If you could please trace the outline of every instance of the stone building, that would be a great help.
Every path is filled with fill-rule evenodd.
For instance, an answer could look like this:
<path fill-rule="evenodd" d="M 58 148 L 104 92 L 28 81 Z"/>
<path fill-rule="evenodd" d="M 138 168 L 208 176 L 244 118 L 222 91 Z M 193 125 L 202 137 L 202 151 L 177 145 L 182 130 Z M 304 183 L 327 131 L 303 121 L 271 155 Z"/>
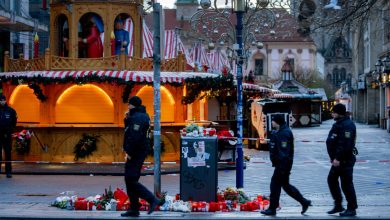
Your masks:
<path fill-rule="evenodd" d="M 352 50 L 353 54 L 352 65 L 353 78 L 352 85 L 353 90 L 351 92 L 353 101 L 353 116 L 356 121 L 369 124 L 379 124 L 380 127 L 389 129 L 388 123 L 389 119 L 390 98 L 389 81 L 389 75 L 390 69 L 383 67 L 378 73 L 376 66 L 379 60 L 384 60 L 385 57 L 390 55 L 390 1 L 382 0 L 376 3 L 372 8 L 368 21 L 352 32 L 353 36 L 353 46 Z"/>
<path fill-rule="evenodd" d="M 41 1 L 33 0 L 14 0 L 10 1 L 0 1 L 0 72 L 3 65 L 3 55 L 5 51 L 9 51 L 12 58 L 19 58 L 20 54 L 22 54 L 24 58 L 28 58 L 32 57 L 33 51 L 33 37 L 37 31 L 39 36 L 42 33 L 48 33 L 48 11 L 44 9 Z M 42 49 L 41 53 L 47 47 L 48 39 L 42 36 L 40 43 Z"/>

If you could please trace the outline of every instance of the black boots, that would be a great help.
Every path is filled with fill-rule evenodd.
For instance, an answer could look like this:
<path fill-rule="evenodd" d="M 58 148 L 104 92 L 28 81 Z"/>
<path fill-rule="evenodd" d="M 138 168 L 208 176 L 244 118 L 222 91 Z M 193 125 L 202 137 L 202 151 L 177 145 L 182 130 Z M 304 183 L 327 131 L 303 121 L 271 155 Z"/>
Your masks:
<path fill-rule="evenodd" d="M 344 211 L 345 209 L 340 205 L 335 205 L 333 209 L 327 212 L 329 214 L 333 214 Z"/>
<path fill-rule="evenodd" d="M 311 207 L 311 200 L 306 200 L 302 205 L 302 209 L 301 214 L 303 215 L 308 209 L 310 205 Z"/>
<path fill-rule="evenodd" d="M 348 210 L 348 209 L 344 211 L 339 214 L 341 217 L 351 217 L 356 216 L 356 211 L 354 210 Z"/>
<path fill-rule="evenodd" d="M 276 215 L 276 210 L 270 209 L 265 209 L 267 210 L 262 210 L 260 213 L 264 215 L 272 216 Z"/>
<path fill-rule="evenodd" d="M 123 217 L 137 217 L 141 214 L 140 213 L 139 211 L 131 210 L 131 209 L 123 213 L 121 213 L 122 218 Z"/>

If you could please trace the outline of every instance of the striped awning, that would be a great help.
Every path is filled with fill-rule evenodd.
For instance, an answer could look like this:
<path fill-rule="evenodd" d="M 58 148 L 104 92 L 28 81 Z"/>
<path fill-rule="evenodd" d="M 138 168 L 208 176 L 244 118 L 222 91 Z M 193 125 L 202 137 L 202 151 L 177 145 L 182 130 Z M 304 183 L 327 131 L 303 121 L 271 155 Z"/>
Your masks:
<path fill-rule="evenodd" d="M 254 84 L 247 83 L 243 83 L 243 89 L 246 90 L 252 90 L 262 92 L 268 93 L 272 92 L 272 89 L 271 89 L 264 87 Z"/>
<path fill-rule="evenodd" d="M 84 71 L 35 71 L 13 72 L 4 72 L 0 73 L 0 77 L 9 77 L 13 78 L 24 77 L 30 78 L 39 77 L 55 79 L 68 78 L 66 77 L 80 78 L 94 75 L 102 77 L 108 77 L 122 79 L 126 81 L 141 82 L 153 82 L 153 71 L 114 71 L 104 70 L 100 71 L 92 70 L 86 70 Z M 161 83 L 184 83 L 185 79 L 190 78 L 198 77 L 207 78 L 211 78 L 218 77 L 218 75 L 209 73 L 199 72 L 161 72 Z"/>
<path fill-rule="evenodd" d="M 275 94 L 271 97 L 274 98 L 294 98 L 294 96 L 290 94 L 282 93 L 278 93 L 280 94 Z"/>

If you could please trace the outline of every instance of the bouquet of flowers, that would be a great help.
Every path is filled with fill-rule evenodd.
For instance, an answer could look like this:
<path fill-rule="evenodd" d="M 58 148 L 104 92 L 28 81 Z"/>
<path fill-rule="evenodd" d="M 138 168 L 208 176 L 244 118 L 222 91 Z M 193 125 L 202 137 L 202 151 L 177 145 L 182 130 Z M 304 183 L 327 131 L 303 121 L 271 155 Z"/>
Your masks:
<path fill-rule="evenodd" d="M 33 134 L 31 130 L 22 130 L 22 131 L 14 133 L 11 137 L 15 138 L 15 150 L 16 150 L 18 154 L 26 154 L 29 152 L 30 148 L 30 140 Z"/>

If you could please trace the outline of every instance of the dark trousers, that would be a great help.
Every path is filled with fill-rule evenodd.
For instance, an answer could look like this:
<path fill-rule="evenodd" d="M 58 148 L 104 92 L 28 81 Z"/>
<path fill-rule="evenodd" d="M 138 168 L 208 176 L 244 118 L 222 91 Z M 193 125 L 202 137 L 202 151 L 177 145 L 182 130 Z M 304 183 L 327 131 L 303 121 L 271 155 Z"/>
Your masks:
<path fill-rule="evenodd" d="M 289 183 L 289 181 L 290 171 L 283 171 L 277 168 L 275 168 L 274 173 L 271 180 L 270 189 L 271 193 L 270 194 L 270 204 L 269 209 L 276 210 L 279 205 L 279 201 L 281 192 L 281 188 L 291 197 L 293 198 L 302 204 L 303 204 L 307 201 L 306 200 L 298 190 L 298 189 Z"/>
<path fill-rule="evenodd" d="M 351 166 L 342 166 L 336 167 L 332 166 L 329 173 L 327 181 L 328 181 L 328 185 L 332 196 L 336 205 L 342 205 L 342 196 L 339 184 L 339 177 L 341 181 L 341 187 L 344 194 L 348 203 L 347 208 L 347 209 L 352 210 L 358 209 L 357 208 L 357 202 L 356 195 L 353 182 L 353 165 Z"/>
<path fill-rule="evenodd" d="M 134 177 L 130 176 L 125 176 L 125 180 L 127 192 L 130 202 L 130 209 L 136 211 L 138 211 L 140 207 L 139 198 L 144 199 L 150 204 L 155 201 L 155 197 L 152 192 L 151 192 L 144 186 L 140 183 L 138 182 L 139 178 Z"/>
<path fill-rule="evenodd" d="M 11 161 L 12 140 L 11 135 L 12 134 L 6 134 L 2 133 L 1 135 L 0 133 L 0 160 L 1 162 L 3 160 L 2 153 L 4 149 L 4 153 L 5 157 L 4 160 L 7 161 Z M 6 174 L 11 174 L 12 168 L 11 162 L 5 162 L 5 170 Z M 0 162 L 0 173 L 1 171 L 1 165 L 2 163 Z"/>
<path fill-rule="evenodd" d="M 140 183 L 139 184 L 139 180 L 143 163 L 145 157 L 141 158 L 131 159 L 132 160 L 126 162 L 125 167 L 125 181 L 127 193 L 129 197 L 130 203 L 130 209 L 136 211 L 138 211 L 140 207 L 139 200 L 139 198 L 146 200 L 149 204 L 156 201 L 157 199 L 152 192 L 151 192 L 144 186 Z"/>

